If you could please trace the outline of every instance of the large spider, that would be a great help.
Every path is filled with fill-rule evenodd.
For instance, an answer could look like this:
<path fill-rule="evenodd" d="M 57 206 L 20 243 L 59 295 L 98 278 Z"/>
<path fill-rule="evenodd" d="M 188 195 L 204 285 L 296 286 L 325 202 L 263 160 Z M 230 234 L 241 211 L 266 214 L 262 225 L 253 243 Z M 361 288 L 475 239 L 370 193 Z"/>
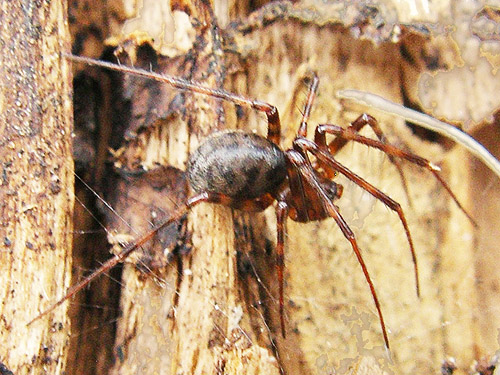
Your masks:
<path fill-rule="evenodd" d="M 465 212 L 453 193 L 438 173 L 439 169 L 427 160 L 388 144 L 376 120 L 367 114 L 361 114 L 346 130 L 334 124 L 321 124 L 316 127 L 314 141 L 307 139 L 307 124 L 319 82 L 317 75 L 313 74 L 300 126 L 290 149 L 282 150 L 279 145 L 281 129 L 280 118 L 276 107 L 267 103 L 249 99 L 221 90 L 217 90 L 174 77 L 82 57 L 66 55 L 71 60 L 150 78 L 183 89 L 233 102 L 266 113 L 268 124 L 267 137 L 238 131 L 219 132 L 208 137 L 190 157 L 187 168 L 188 182 L 194 194 L 165 220 L 105 263 L 91 274 L 69 289 L 66 295 L 47 310 L 38 315 L 33 321 L 51 311 L 91 282 L 96 277 L 112 268 L 149 240 L 162 228 L 178 220 L 190 209 L 203 202 L 220 204 L 244 211 L 256 212 L 264 210 L 276 201 L 277 228 L 276 269 L 279 286 L 279 306 L 281 333 L 285 337 L 283 275 L 284 271 L 284 241 L 286 232 L 285 223 L 287 217 L 298 222 L 316 221 L 332 217 L 350 243 L 367 281 L 377 310 L 386 347 L 389 348 L 389 342 L 379 301 L 372 281 L 354 235 L 334 202 L 342 196 L 343 187 L 332 180 L 337 173 L 341 173 L 398 214 L 405 231 L 413 260 L 417 294 L 419 289 L 418 265 L 410 232 L 401 205 L 335 160 L 334 156 L 348 141 L 355 141 L 383 151 L 399 167 L 395 157 L 404 159 L 427 169 L 437 178 L 461 209 Z M 367 124 L 373 129 L 379 140 L 375 140 L 362 136 L 358 133 Z M 325 134 L 336 135 L 328 144 Z"/>

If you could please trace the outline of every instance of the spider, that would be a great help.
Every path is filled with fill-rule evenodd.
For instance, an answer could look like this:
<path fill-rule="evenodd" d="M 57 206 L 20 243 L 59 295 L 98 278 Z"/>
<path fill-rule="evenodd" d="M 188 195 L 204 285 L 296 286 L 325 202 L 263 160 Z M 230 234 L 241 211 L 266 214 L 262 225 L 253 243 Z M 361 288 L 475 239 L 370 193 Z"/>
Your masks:
<path fill-rule="evenodd" d="M 208 137 L 189 158 L 187 166 L 188 183 L 193 194 L 166 219 L 113 257 L 70 289 L 64 297 L 33 319 L 30 323 L 51 311 L 89 284 L 96 277 L 109 270 L 151 239 L 162 228 L 178 220 L 188 211 L 200 203 L 214 203 L 249 212 L 261 212 L 275 203 L 277 222 L 276 267 L 278 283 L 280 327 L 282 336 L 286 336 L 284 313 L 284 242 L 286 233 L 285 222 L 288 217 L 297 222 L 319 221 L 329 217 L 333 218 L 350 244 L 361 267 L 372 296 L 378 315 L 385 345 L 389 349 L 389 341 L 380 303 L 371 278 L 354 234 L 342 216 L 334 202 L 342 197 L 343 187 L 332 179 L 339 173 L 345 176 L 398 214 L 406 235 L 413 261 L 417 296 L 420 292 L 417 260 L 411 235 L 406 219 L 400 204 L 335 160 L 335 154 L 351 140 L 381 150 L 399 168 L 396 158 L 404 159 L 430 171 L 445 188 L 462 211 L 472 220 L 449 187 L 439 174 L 439 168 L 423 158 L 388 144 L 375 118 L 367 114 L 361 114 L 347 129 L 331 124 L 321 124 L 316 127 L 313 141 L 307 138 L 307 125 L 319 83 L 319 77 L 313 72 L 301 122 L 291 148 L 284 150 L 280 147 L 281 124 L 277 108 L 271 104 L 246 98 L 226 91 L 209 88 L 183 79 L 84 57 L 67 54 L 64 56 L 73 61 L 145 77 L 169 84 L 174 87 L 229 101 L 237 105 L 250 107 L 265 114 L 268 122 L 267 136 L 237 131 L 217 132 Z M 363 137 L 359 132 L 366 125 L 371 126 L 379 140 Z M 327 133 L 336 136 L 332 141 L 326 142 Z"/>

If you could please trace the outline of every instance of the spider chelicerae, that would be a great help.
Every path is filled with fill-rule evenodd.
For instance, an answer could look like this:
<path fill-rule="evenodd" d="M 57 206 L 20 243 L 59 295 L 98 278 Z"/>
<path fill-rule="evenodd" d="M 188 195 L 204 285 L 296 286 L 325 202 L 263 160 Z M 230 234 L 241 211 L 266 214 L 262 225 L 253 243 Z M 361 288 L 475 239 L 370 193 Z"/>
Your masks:
<path fill-rule="evenodd" d="M 332 179 L 340 173 L 397 213 L 404 229 L 413 259 L 417 296 L 420 292 L 417 260 L 411 234 L 404 214 L 400 204 L 334 159 L 336 153 L 351 140 L 383 151 L 402 173 L 398 159 L 403 159 L 429 170 L 443 186 L 463 212 L 472 220 L 449 187 L 439 174 L 439 169 L 426 159 L 388 144 L 375 118 L 364 113 L 345 129 L 333 124 L 321 124 L 315 127 L 314 141 L 307 138 L 307 124 L 319 83 L 316 73 L 311 74 L 310 85 L 301 121 L 291 148 L 284 150 L 280 147 L 281 129 L 280 118 L 276 107 L 264 102 L 253 100 L 222 90 L 214 89 L 175 77 L 74 55 L 64 55 L 70 60 L 145 77 L 165 83 L 177 88 L 229 101 L 237 105 L 250 107 L 265 114 L 268 122 L 267 137 L 239 131 L 226 131 L 212 134 L 190 155 L 187 167 L 188 182 L 192 192 L 191 197 L 159 224 L 125 248 L 84 279 L 69 289 L 64 297 L 33 319 L 32 322 L 51 311 L 86 286 L 94 279 L 128 257 L 132 252 L 150 240 L 162 228 L 180 219 L 189 210 L 202 202 L 219 204 L 244 211 L 255 212 L 263 211 L 275 202 L 277 221 L 276 268 L 279 287 L 279 308 L 281 332 L 285 337 L 283 274 L 284 270 L 284 246 L 286 231 L 285 222 L 287 217 L 298 222 L 317 221 L 332 217 L 352 247 L 368 284 L 377 310 L 385 344 L 389 349 L 389 341 L 381 308 L 373 283 L 353 232 L 342 216 L 334 202 L 342 196 L 343 187 Z M 379 140 L 363 137 L 359 132 L 366 125 L 371 126 Z M 327 143 L 326 134 L 335 135 L 334 139 Z"/>

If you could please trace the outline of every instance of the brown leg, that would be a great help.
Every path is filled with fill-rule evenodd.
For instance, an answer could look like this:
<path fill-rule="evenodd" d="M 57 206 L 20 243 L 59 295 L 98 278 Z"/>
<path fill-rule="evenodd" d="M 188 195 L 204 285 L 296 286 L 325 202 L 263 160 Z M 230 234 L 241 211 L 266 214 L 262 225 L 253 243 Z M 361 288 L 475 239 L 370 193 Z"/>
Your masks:
<path fill-rule="evenodd" d="M 407 152 L 389 144 L 388 144 L 359 135 L 355 130 L 350 128 L 344 129 L 336 125 L 330 124 L 322 124 L 317 126 L 316 133 L 324 135 L 318 136 L 322 141 L 321 137 L 324 137 L 325 133 L 330 133 L 347 140 L 348 141 L 353 141 L 364 144 L 370 147 L 376 148 L 389 155 L 403 159 L 426 169 L 430 171 L 441 184 L 449 194 L 463 213 L 466 215 L 473 225 L 477 227 L 477 225 L 471 215 L 466 211 L 450 188 L 440 175 L 439 173 L 440 169 L 436 166 L 426 159 L 414 154 Z"/>
<path fill-rule="evenodd" d="M 369 125 L 372 129 L 376 135 L 379 140 L 383 143 L 387 143 L 387 140 L 375 118 L 363 112 L 356 120 L 352 122 L 348 128 L 355 132 L 359 132 L 364 126 Z M 328 148 L 331 154 L 334 155 L 350 141 L 348 139 L 341 137 L 337 137 L 328 144 Z M 324 133 L 319 133 L 316 131 L 315 137 L 315 141 L 319 146 L 321 139 L 324 139 Z M 326 140 L 324 142 L 326 145 Z"/>
<path fill-rule="evenodd" d="M 78 283 L 69 289 L 65 296 L 38 315 L 29 322 L 28 325 L 50 312 L 84 288 L 93 281 L 93 280 L 109 270 L 119 263 L 123 261 L 134 251 L 153 238 L 158 231 L 171 223 L 178 220 L 189 210 L 196 205 L 202 202 L 212 202 L 214 198 L 208 193 L 201 193 L 189 199 L 186 204 L 180 207 L 168 218 L 145 234 L 140 238 L 126 247 L 119 253 L 115 255 L 104 263 L 97 269 Z"/>
<path fill-rule="evenodd" d="M 319 79 L 316 73 L 317 72 L 313 72 L 311 85 L 310 85 L 306 102 L 304 109 L 301 123 L 298 130 L 298 136 L 307 137 L 307 122 L 310 116 L 310 115 L 314 100 L 316 96 L 317 90 L 319 83 Z"/>
<path fill-rule="evenodd" d="M 286 219 L 288 215 L 288 206 L 284 200 L 279 200 L 276 208 L 277 222 L 277 235 L 276 258 L 276 267 L 279 289 L 279 308 L 281 331 L 284 338 L 286 337 L 284 314 L 284 244 L 284 240 L 286 231 L 285 227 Z M 236 201 L 229 197 L 222 194 L 213 193 L 209 193 L 204 201 L 206 202 L 224 205 L 246 211 L 255 212 L 262 211 L 268 207 L 274 200 L 272 196 L 268 194 L 258 199 L 241 201 Z"/>
<path fill-rule="evenodd" d="M 268 207 L 274 202 L 274 198 L 269 194 L 263 196 L 255 199 L 239 201 L 231 198 L 222 194 L 214 193 L 209 193 L 210 197 L 205 202 L 218 204 L 248 212 L 260 212 L 264 210 Z"/>
<path fill-rule="evenodd" d="M 300 174 L 315 191 L 325 210 L 335 221 L 348 241 L 350 242 L 352 248 L 363 271 L 366 280 L 368 284 L 378 313 L 382 331 L 386 347 L 389 349 L 389 343 L 385 323 L 378 298 L 372 281 L 356 240 L 354 234 L 339 212 L 339 210 L 328 197 L 319 184 L 309 161 L 307 161 L 307 155 L 304 159 L 302 152 L 291 150 L 286 154 L 291 162 L 300 172 Z M 304 151 L 306 151 L 308 147 L 304 147 Z M 307 141 L 313 143 L 305 139 Z"/>
<path fill-rule="evenodd" d="M 276 267 L 279 289 L 279 306 L 280 322 L 282 335 L 285 339 L 286 335 L 284 316 L 284 290 L 283 286 L 284 282 L 284 240 L 286 231 L 285 227 L 286 219 L 288 215 L 288 206 L 284 200 L 279 200 L 276 208 L 277 222 L 277 235 L 276 258 Z M 213 192 L 207 200 L 207 202 L 220 204 L 242 210 L 251 212 L 262 211 L 268 207 L 275 199 L 269 194 L 258 199 L 241 201 L 236 201 L 222 194 L 213 194 Z"/>
<path fill-rule="evenodd" d="M 321 149 L 313 142 L 303 138 L 295 140 L 294 144 L 301 149 L 303 153 L 309 151 L 319 159 L 323 163 L 333 169 L 341 173 L 349 179 L 368 192 L 392 210 L 397 213 L 404 228 L 410 248 L 412 258 L 414 267 L 417 294 L 420 298 L 420 288 L 418 266 L 417 259 L 410 231 L 403 211 L 399 203 L 395 201 L 384 193 L 338 162 L 327 152 Z"/>
<path fill-rule="evenodd" d="M 372 129 L 381 143 L 388 144 L 387 139 L 375 118 L 367 114 L 362 114 L 348 127 L 349 131 L 358 133 L 364 126 L 369 125 Z M 350 140 L 340 136 L 338 136 L 327 145 L 326 142 L 326 133 L 321 131 L 321 128 L 317 127 L 315 133 L 315 143 L 322 148 L 327 148 L 332 155 L 336 155 L 338 151 L 344 147 Z M 399 173 L 408 202 L 410 202 L 407 182 L 400 162 L 394 156 L 389 154 L 388 157 L 391 162 L 395 165 Z M 333 171 L 326 169 L 329 178 L 334 178 Z"/>
<path fill-rule="evenodd" d="M 281 133 L 281 128 L 279 114 L 276 107 L 267 103 L 249 99 L 226 91 L 207 87 L 195 82 L 188 81 L 177 77 L 156 73 L 142 69 L 115 64 L 90 58 L 63 53 L 63 56 L 70 60 L 122 72 L 144 77 L 161 82 L 166 83 L 178 89 L 189 90 L 197 93 L 222 99 L 229 101 L 237 105 L 246 106 L 265 113 L 268 121 L 268 133 L 267 138 L 274 143 L 279 146 Z"/>
<path fill-rule="evenodd" d="M 288 207 L 285 201 L 279 201 L 276 208 L 277 222 L 277 235 L 276 258 L 276 270 L 278 279 L 279 291 L 279 309 L 281 329 L 282 335 L 284 339 L 286 335 L 284 316 L 284 276 L 283 278 L 284 270 L 284 241 L 286 233 L 286 219 L 288 215 Z"/>

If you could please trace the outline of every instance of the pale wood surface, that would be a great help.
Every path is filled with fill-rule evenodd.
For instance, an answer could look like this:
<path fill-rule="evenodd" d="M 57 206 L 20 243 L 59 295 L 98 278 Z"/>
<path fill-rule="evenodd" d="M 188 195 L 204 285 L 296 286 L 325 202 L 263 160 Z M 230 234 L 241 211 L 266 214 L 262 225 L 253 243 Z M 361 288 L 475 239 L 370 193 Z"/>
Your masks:
<path fill-rule="evenodd" d="M 69 64 L 58 54 L 70 46 L 66 20 L 66 9 L 62 1 L 3 1 L 0 11 L 0 37 L 1 41 L 0 74 L 0 157 L 2 165 L 2 177 L 0 185 L 1 216 L 0 287 L 2 301 L 0 305 L 0 360 L 3 374 L 8 369 L 16 374 L 63 374 L 65 369 L 70 328 L 65 308 L 61 308 L 52 315 L 26 326 L 28 322 L 47 307 L 48 303 L 61 296 L 70 284 L 71 265 L 73 188 L 73 164 L 71 150 L 72 114 Z"/>

